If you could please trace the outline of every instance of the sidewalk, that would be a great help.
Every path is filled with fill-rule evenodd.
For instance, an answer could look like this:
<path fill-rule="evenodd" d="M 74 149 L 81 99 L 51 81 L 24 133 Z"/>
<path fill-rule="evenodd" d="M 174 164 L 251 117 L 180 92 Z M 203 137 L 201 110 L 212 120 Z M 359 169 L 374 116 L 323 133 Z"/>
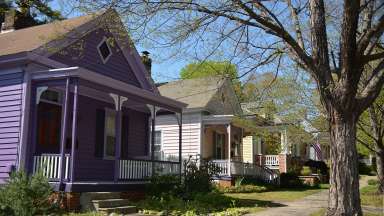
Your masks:
<path fill-rule="evenodd" d="M 291 202 L 282 202 L 280 203 L 286 206 L 282 207 L 275 207 L 253 214 L 247 214 L 247 216 L 308 216 L 322 209 L 327 208 L 328 194 L 328 190 L 325 190 L 318 193 L 311 195 L 299 200 Z M 360 179 L 360 188 L 364 187 L 368 185 L 368 180 L 375 177 L 365 176 Z M 374 212 L 378 214 L 382 212 L 383 209 L 371 207 L 364 207 L 363 205 L 363 209 L 364 209 L 370 212 Z"/>

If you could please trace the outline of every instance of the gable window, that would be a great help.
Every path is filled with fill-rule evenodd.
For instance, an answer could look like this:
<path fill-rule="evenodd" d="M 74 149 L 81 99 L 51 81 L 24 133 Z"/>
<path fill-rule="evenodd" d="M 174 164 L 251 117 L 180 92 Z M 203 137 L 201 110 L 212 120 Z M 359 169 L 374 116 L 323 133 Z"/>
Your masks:
<path fill-rule="evenodd" d="M 159 131 L 155 131 L 154 149 L 154 156 L 156 160 L 160 160 L 163 159 L 162 152 L 162 132 L 158 130 Z"/>
<path fill-rule="evenodd" d="M 112 54 L 112 53 L 111 49 L 109 45 L 106 37 L 104 37 L 100 44 L 99 44 L 97 48 L 100 56 L 104 64 L 105 63 L 106 63 Z"/>
<path fill-rule="evenodd" d="M 116 131 L 116 113 L 115 111 L 110 109 L 106 109 L 105 116 L 105 124 L 104 143 L 104 158 L 107 159 L 114 159 L 115 155 L 115 151 Z"/>

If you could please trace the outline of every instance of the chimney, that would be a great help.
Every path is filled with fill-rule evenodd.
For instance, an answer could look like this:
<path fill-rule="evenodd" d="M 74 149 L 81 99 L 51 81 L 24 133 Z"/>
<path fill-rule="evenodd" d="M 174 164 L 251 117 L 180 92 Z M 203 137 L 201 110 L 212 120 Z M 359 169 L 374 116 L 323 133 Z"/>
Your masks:
<path fill-rule="evenodd" d="M 152 60 L 149 55 L 150 53 L 147 51 L 143 51 L 142 54 L 141 58 L 143 63 L 145 67 L 149 73 L 150 74 L 151 74 Z"/>
<path fill-rule="evenodd" d="M 15 10 L 9 10 L 4 13 L 4 21 L 1 25 L 1 34 L 10 32 L 14 31 L 15 15 Z"/>

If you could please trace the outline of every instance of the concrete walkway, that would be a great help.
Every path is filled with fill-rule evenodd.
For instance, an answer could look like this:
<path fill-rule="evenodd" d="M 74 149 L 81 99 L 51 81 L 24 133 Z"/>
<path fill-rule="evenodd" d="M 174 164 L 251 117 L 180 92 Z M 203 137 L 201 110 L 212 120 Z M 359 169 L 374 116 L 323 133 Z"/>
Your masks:
<path fill-rule="evenodd" d="M 284 207 L 273 207 L 263 211 L 253 214 L 247 214 L 247 216 L 309 216 L 313 213 L 317 212 L 321 209 L 327 208 L 328 194 L 328 190 L 325 190 L 318 193 L 310 195 L 302 199 L 296 201 L 288 202 L 280 202 Z M 383 209 L 368 207 L 370 208 L 363 207 L 363 209 L 373 213 L 379 213 L 383 212 Z M 360 181 L 360 188 L 368 185 L 368 180 L 372 177 L 364 176 Z"/>

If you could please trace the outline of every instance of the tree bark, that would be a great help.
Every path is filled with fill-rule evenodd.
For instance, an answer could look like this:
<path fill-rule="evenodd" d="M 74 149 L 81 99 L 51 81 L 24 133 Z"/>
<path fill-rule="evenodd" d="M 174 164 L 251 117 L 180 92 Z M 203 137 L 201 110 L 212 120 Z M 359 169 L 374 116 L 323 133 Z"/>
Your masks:
<path fill-rule="evenodd" d="M 334 111 L 330 113 L 331 126 L 330 124 L 331 140 L 330 153 L 331 159 L 330 184 L 328 210 L 326 214 L 328 216 L 361 216 L 362 214 L 360 203 L 359 186 L 359 181 L 357 153 L 357 149 L 355 144 L 356 140 L 356 123 L 358 118 L 358 114 L 343 115 Z"/>
<path fill-rule="evenodd" d="M 377 176 L 379 181 L 379 185 L 378 192 L 380 193 L 384 193 L 384 149 L 381 149 L 377 147 L 376 152 L 376 156 Z"/>

